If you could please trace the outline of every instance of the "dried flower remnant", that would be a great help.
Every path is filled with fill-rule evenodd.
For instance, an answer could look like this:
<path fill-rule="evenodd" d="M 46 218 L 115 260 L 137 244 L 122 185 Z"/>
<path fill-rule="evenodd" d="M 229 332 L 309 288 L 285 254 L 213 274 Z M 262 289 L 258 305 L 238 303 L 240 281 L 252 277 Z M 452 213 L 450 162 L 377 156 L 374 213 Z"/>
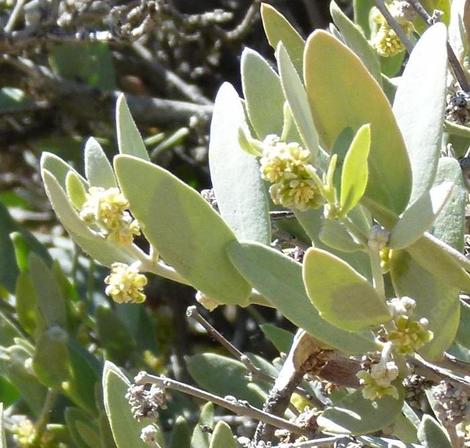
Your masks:
<path fill-rule="evenodd" d="M 97 228 L 104 237 L 123 245 L 132 245 L 133 237 L 140 234 L 140 228 L 137 221 L 135 221 L 127 210 L 129 206 L 128 202 L 119 189 L 114 187 L 107 189 L 99 187 L 91 187 L 86 196 L 86 200 L 80 212 L 80 218 L 89 225 Z"/>
<path fill-rule="evenodd" d="M 158 435 L 158 428 L 154 425 L 148 425 L 143 428 L 142 427 L 140 438 L 145 444 L 151 447 L 158 448 L 160 448 L 160 444 L 159 446 L 157 439 Z"/>
<path fill-rule="evenodd" d="M 128 401 L 131 407 L 131 411 L 134 418 L 139 421 L 143 418 L 150 417 L 157 417 L 159 408 L 165 407 L 166 403 L 166 394 L 165 389 L 157 385 L 153 385 L 149 388 L 149 386 L 133 384 L 129 388 L 125 397 Z"/>
<path fill-rule="evenodd" d="M 141 274 L 136 265 L 127 265 L 123 263 L 113 263 L 111 267 L 111 272 L 105 279 L 105 283 L 108 285 L 105 290 L 105 293 L 118 303 L 140 303 L 144 302 L 146 297 L 142 290 L 147 283 L 147 279 L 145 275 Z"/>

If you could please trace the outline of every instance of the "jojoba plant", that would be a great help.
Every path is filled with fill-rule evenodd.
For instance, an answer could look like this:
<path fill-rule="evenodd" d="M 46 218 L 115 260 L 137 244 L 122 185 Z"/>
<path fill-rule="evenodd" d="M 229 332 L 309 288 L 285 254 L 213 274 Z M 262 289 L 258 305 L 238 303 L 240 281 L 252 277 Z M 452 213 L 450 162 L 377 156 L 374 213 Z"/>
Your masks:
<path fill-rule="evenodd" d="M 468 197 L 457 158 L 463 156 L 470 141 L 470 130 L 455 118 L 455 92 L 470 92 L 458 73 L 467 75 L 467 25 L 464 19 L 464 1 L 401 1 L 355 1 L 355 24 L 332 1 L 330 31 L 316 30 L 305 41 L 280 13 L 266 3 L 260 8 L 266 35 L 275 53 L 276 67 L 255 51 L 246 48 L 241 57 L 243 100 L 232 85 L 224 83 L 216 96 L 210 133 L 209 162 L 216 207 L 165 169 L 152 163 L 123 96 L 116 103 L 116 124 L 119 154 L 110 163 L 97 141 L 91 138 L 85 146 L 85 177 L 54 154 L 44 153 L 40 166 L 50 204 L 73 240 L 93 259 L 110 268 L 104 292 L 117 303 L 142 303 L 149 273 L 194 287 L 198 303 L 211 310 L 218 306 L 255 304 L 274 308 L 299 328 L 282 361 L 273 365 L 240 353 L 239 362 L 251 373 L 251 383 L 264 390 L 262 410 L 247 388 L 245 396 L 221 396 L 209 379 L 225 373 L 214 364 L 202 385 L 211 392 L 141 371 L 132 385 L 119 367 L 107 362 L 102 381 L 105 411 L 117 446 L 167 446 L 158 423 L 158 409 L 164 407 L 171 390 L 178 390 L 260 422 L 252 438 L 235 438 L 226 422 L 218 422 L 209 434 L 195 431 L 191 447 L 280 446 L 389 446 L 462 447 L 469 441 L 469 319 L 470 261 L 463 255 L 465 212 Z M 460 417 L 448 418 L 449 401 L 442 399 L 443 387 L 460 398 Z M 133 242 L 136 235 L 143 235 L 150 245 L 147 252 Z M 212 411 L 205 405 L 201 421 Z M 452 42 L 453 54 L 448 53 L 447 41 Z M 419 408 L 414 404 L 420 387 Z M 411 53 L 402 69 L 407 49 Z"/>

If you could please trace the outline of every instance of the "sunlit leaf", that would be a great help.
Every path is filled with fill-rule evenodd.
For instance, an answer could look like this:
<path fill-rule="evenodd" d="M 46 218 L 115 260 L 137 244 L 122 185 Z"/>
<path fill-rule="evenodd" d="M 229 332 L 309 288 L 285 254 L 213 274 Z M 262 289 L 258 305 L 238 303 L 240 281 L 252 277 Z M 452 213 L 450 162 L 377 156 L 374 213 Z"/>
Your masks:
<path fill-rule="evenodd" d="M 86 142 L 84 155 L 85 161 L 85 171 L 88 181 L 91 186 L 107 188 L 117 187 L 117 185 L 111 164 L 101 146 L 95 138 L 91 137 Z"/>

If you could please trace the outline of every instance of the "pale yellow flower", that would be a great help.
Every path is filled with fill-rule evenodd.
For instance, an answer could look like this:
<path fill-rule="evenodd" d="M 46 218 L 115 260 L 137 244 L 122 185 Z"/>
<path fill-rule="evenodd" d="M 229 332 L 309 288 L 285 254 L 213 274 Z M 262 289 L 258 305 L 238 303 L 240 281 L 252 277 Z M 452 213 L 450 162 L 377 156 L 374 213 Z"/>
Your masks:
<path fill-rule="evenodd" d="M 143 293 L 143 289 L 147 282 L 146 276 L 140 273 L 135 265 L 128 265 L 121 263 L 113 263 L 111 267 L 111 272 L 105 279 L 105 283 L 108 285 L 105 290 L 105 293 L 118 303 L 140 303 L 145 301 L 145 294 Z"/>
<path fill-rule="evenodd" d="M 362 389 L 362 394 L 365 399 L 374 400 L 379 399 L 387 395 L 391 396 L 396 399 L 398 399 L 398 389 L 391 383 L 398 377 L 399 371 L 397 366 L 394 361 L 389 361 L 381 360 L 380 362 L 371 366 L 370 371 L 362 370 L 355 375 L 359 378 Z"/>

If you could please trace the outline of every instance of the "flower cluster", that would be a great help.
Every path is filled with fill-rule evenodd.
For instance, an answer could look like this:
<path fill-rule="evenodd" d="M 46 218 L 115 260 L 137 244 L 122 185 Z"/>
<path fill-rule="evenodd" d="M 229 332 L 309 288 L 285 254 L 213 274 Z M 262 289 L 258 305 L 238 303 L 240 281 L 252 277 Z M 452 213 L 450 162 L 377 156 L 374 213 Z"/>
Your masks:
<path fill-rule="evenodd" d="M 272 199 L 275 204 L 294 209 L 303 210 L 320 207 L 324 202 L 319 179 L 315 169 L 309 162 L 311 156 L 309 151 L 303 148 L 297 143 L 292 143 L 281 142 L 278 136 L 270 135 L 263 142 L 263 154 L 260 161 L 261 165 L 260 169 L 263 179 L 268 181 L 272 184 L 269 191 Z"/>
<path fill-rule="evenodd" d="M 128 202 L 119 189 L 115 187 L 107 189 L 99 187 L 91 187 L 86 196 L 86 200 L 80 211 L 80 218 L 85 221 L 88 225 L 93 226 L 105 237 L 113 241 L 123 245 L 128 245 L 132 243 L 134 235 L 140 235 L 140 229 L 137 221 L 133 219 L 127 210 L 129 206 Z"/>
<path fill-rule="evenodd" d="M 388 332 L 387 339 L 392 342 L 395 352 L 402 354 L 412 354 L 431 340 L 433 336 L 433 332 L 427 329 L 429 323 L 427 319 L 423 318 L 416 320 L 412 318 L 416 305 L 415 301 L 409 297 L 393 298 L 388 303 L 389 309 L 393 317 L 394 329 Z"/>
<path fill-rule="evenodd" d="M 142 292 L 144 287 L 147 283 L 147 279 L 145 275 L 139 273 L 137 266 L 133 265 L 128 265 L 121 263 L 113 263 L 111 267 L 111 272 L 105 279 L 105 283 L 108 285 L 105 290 L 105 293 L 118 303 L 141 303 L 145 301 L 145 294 Z"/>
<path fill-rule="evenodd" d="M 374 400 L 379 399 L 388 395 L 398 400 L 398 389 L 391 383 L 398 378 L 399 370 L 395 362 L 391 359 L 389 350 L 384 349 L 380 361 L 370 366 L 369 370 L 362 370 L 357 373 L 357 377 L 358 377 L 362 386 L 362 394 L 365 399 Z"/>
<path fill-rule="evenodd" d="M 140 438 L 142 442 L 151 447 L 157 448 L 161 448 L 158 442 L 158 429 L 155 425 L 151 424 L 146 426 L 142 428 Z"/>
<path fill-rule="evenodd" d="M 378 26 L 374 36 L 371 41 L 372 45 L 380 56 L 385 57 L 392 57 L 406 49 L 396 33 L 390 26 L 378 9 L 374 7 L 371 11 L 371 17 L 373 22 Z M 412 22 L 415 16 L 414 11 L 407 1 L 396 0 L 391 3 L 389 7 L 389 11 L 394 18 L 402 28 L 406 35 L 410 36 L 414 28 Z"/>
<path fill-rule="evenodd" d="M 128 401 L 131 407 L 131 411 L 134 418 L 139 421 L 146 417 L 154 418 L 158 416 L 158 409 L 166 406 L 166 395 L 165 388 L 152 384 L 150 388 L 144 385 L 133 384 L 129 387 L 125 397 Z"/>

